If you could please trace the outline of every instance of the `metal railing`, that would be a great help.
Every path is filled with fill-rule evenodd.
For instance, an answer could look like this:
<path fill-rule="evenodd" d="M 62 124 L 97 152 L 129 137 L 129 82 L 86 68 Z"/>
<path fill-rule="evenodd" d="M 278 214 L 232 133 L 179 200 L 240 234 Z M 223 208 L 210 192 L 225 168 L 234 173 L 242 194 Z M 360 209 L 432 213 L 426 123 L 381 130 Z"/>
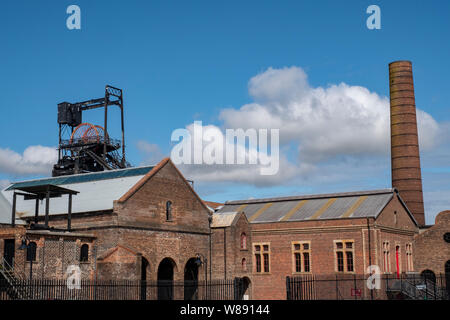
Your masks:
<path fill-rule="evenodd" d="M 0 282 L 3 282 L 2 290 L 0 292 L 5 292 L 10 297 L 17 299 L 26 299 L 28 298 L 26 293 L 21 286 L 21 283 L 26 279 L 25 275 L 21 272 L 14 268 L 14 262 L 12 265 L 8 263 L 6 259 L 2 257 L 0 267 Z M 1 294 L 0 297 L 1 300 Z"/>
<path fill-rule="evenodd" d="M 17 280 L 14 284 L 17 291 L 22 293 L 20 296 L 9 290 L 11 286 L 9 282 L 4 279 L 0 279 L 0 300 L 106 300 L 240 300 L 243 296 L 243 282 L 241 278 L 237 278 L 233 280 L 189 281 L 138 281 L 128 280 L 106 281 L 81 280 L 78 287 L 68 285 L 67 280 L 28 280 Z"/>
<path fill-rule="evenodd" d="M 384 274 L 379 276 L 379 289 L 370 289 L 367 283 L 368 275 L 346 274 L 324 275 L 315 275 L 309 274 L 290 277 L 286 277 L 286 296 L 288 300 L 377 300 L 400 299 L 425 300 L 449 300 L 449 289 L 448 282 L 443 274 L 437 276 L 432 280 L 424 277 L 418 274 L 402 274 L 398 276 L 395 274 Z"/>

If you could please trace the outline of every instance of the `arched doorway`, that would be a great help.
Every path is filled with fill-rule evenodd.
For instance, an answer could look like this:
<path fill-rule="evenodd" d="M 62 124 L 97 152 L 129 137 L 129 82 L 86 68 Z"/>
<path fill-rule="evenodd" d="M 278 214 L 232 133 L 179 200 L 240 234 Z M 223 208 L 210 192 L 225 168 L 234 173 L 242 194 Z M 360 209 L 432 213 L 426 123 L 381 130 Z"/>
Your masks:
<path fill-rule="evenodd" d="M 147 281 L 146 283 L 147 278 L 147 274 L 149 266 L 149 263 L 147 259 L 143 257 L 142 256 L 141 265 L 141 279 L 140 277 L 141 283 L 141 300 L 146 300 L 147 292 Z"/>
<path fill-rule="evenodd" d="M 173 300 L 173 282 L 175 262 L 169 258 L 164 258 L 160 263 L 158 269 L 158 300 Z"/>
<path fill-rule="evenodd" d="M 448 260 L 445 264 L 445 274 L 446 288 L 449 298 L 450 296 L 450 260 Z"/>
<path fill-rule="evenodd" d="M 243 294 L 242 299 L 245 300 L 250 300 L 251 298 L 251 281 L 248 277 L 244 277 L 243 280 Z"/>
<path fill-rule="evenodd" d="M 422 279 L 425 280 L 432 282 L 434 285 L 436 282 L 436 277 L 434 272 L 428 269 L 423 271 L 422 270 L 421 275 Z"/>
<path fill-rule="evenodd" d="M 198 298 L 198 264 L 196 263 L 197 259 L 195 258 L 190 258 L 186 264 L 184 271 L 184 300 L 197 300 Z"/>

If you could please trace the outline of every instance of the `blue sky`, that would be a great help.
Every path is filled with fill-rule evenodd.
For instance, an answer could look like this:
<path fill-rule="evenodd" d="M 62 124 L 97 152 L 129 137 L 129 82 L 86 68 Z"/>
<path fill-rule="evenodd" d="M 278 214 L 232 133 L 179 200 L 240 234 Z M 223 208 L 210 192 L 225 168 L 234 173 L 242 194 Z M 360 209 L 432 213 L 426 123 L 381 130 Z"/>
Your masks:
<path fill-rule="evenodd" d="M 448 40 L 450 28 L 450 3 L 445 1 L 145 1 L 3 1 L 0 11 L 0 88 L 1 95 L 0 142 L 0 180 L 5 182 L 48 175 L 44 170 L 27 173 L 1 162 L 17 157 L 19 164 L 29 146 L 57 147 L 56 104 L 62 101 L 79 101 L 102 96 L 105 84 L 109 84 L 124 89 L 127 158 L 134 165 L 149 163 L 161 156 L 169 156 L 172 145 L 170 137 L 173 130 L 186 127 L 195 120 L 202 120 L 204 124 L 225 128 L 231 122 L 224 120 L 223 109 L 239 110 L 244 105 L 261 101 L 248 90 L 251 79 L 272 69 L 285 73 L 289 70 L 307 75 L 307 84 L 312 88 L 326 88 L 343 83 L 349 86 L 363 87 L 382 98 L 389 96 L 388 79 L 388 63 L 395 60 L 411 60 L 413 64 L 417 107 L 435 120 L 440 129 L 439 142 L 422 149 L 422 170 L 428 223 L 433 223 L 435 214 L 450 207 L 450 143 L 445 137 L 450 119 L 449 104 L 450 44 Z M 193 171 L 186 170 L 187 177 L 196 180 L 196 188 L 200 195 L 208 200 L 221 201 L 253 197 L 373 189 L 390 187 L 390 159 L 387 153 L 368 152 L 356 156 L 339 152 L 314 164 L 319 173 L 312 176 L 303 173 L 296 178 L 271 181 L 204 179 Z M 76 3 L 81 9 L 81 30 L 67 30 L 66 25 L 66 7 Z M 366 28 L 367 8 L 372 3 L 381 8 L 381 30 L 370 30 Z M 284 145 L 288 161 L 298 166 L 297 142 L 292 140 Z M 100 120 L 100 113 L 93 112 L 84 119 Z M 319 175 L 334 171 L 346 172 L 340 176 Z M 111 124 L 117 119 L 118 112 L 110 116 Z M 109 133 L 118 136 L 116 130 Z"/>

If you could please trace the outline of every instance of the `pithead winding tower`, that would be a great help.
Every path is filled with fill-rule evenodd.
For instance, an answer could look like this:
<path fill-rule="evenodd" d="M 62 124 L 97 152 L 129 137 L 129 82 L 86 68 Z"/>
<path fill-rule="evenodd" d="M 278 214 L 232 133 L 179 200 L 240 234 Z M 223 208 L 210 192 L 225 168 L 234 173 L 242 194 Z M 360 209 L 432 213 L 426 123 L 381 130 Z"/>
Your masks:
<path fill-rule="evenodd" d="M 392 187 L 394 187 L 399 191 L 400 195 L 415 218 L 419 225 L 425 225 L 421 172 L 416 113 L 412 65 L 410 61 L 396 61 L 389 64 L 390 102 L 391 142 L 391 155 Z"/>

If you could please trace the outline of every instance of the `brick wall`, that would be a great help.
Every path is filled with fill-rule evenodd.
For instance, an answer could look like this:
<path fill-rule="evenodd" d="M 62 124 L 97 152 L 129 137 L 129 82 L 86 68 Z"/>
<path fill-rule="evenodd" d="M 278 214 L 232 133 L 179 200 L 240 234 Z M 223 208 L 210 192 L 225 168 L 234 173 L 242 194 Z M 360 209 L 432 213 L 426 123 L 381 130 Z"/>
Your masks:
<path fill-rule="evenodd" d="M 147 280 L 157 280 L 158 266 L 163 259 L 170 258 L 174 265 L 174 280 L 184 280 L 184 270 L 188 259 L 195 258 L 199 254 L 209 259 L 209 212 L 193 190 L 170 161 L 164 161 L 157 171 L 145 176 L 136 186 L 120 199 L 114 202 L 114 210 L 110 211 L 73 215 L 72 220 L 72 232 L 87 232 L 96 237 L 96 246 L 97 254 L 100 258 L 96 274 L 99 279 L 128 279 L 132 280 L 141 279 L 141 268 L 142 258 L 147 260 L 146 276 Z M 65 217 L 50 217 L 50 226 L 65 228 L 67 224 Z M 166 219 L 166 202 L 171 201 L 171 219 Z M 198 271 L 199 279 L 203 279 L 206 266 L 202 264 Z M 119 245 L 121 250 L 115 250 Z"/>
<path fill-rule="evenodd" d="M 253 291 L 253 297 L 257 299 L 286 299 L 286 276 L 292 276 L 297 274 L 294 268 L 294 257 L 292 249 L 292 242 L 309 242 L 311 250 L 310 259 L 311 274 L 320 275 L 329 275 L 333 276 L 337 273 L 335 247 L 335 240 L 353 240 L 354 274 L 365 274 L 370 263 L 379 265 L 382 270 L 382 254 L 381 245 L 382 241 L 388 241 L 394 245 L 398 244 L 402 249 L 400 252 L 402 261 L 406 261 L 405 249 L 406 243 L 412 243 L 414 235 L 419 231 L 396 196 L 396 194 L 376 219 L 369 219 L 369 228 L 367 224 L 367 219 L 347 219 L 265 223 L 252 223 L 252 244 L 265 243 L 270 245 L 270 273 L 257 273 L 254 264 L 252 269 Z M 392 249 L 391 270 L 394 270 L 395 258 Z M 370 258 L 369 255 L 369 232 L 370 228 Z M 254 251 L 251 260 L 255 263 Z M 395 211 L 397 217 L 393 218 Z M 402 272 L 407 270 L 401 268 Z"/>
<path fill-rule="evenodd" d="M 435 225 L 427 229 L 416 236 L 414 240 L 414 261 L 415 267 L 418 272 L 421 272 L 425 270 L 430 270 L 437 274 L 445 274 L 445 263 L 450 260 L 450 243 L 445 242 L 443 237 L 445 233 L 450 232 L 450 211 L 442 211 L 436 218 Z"/>

